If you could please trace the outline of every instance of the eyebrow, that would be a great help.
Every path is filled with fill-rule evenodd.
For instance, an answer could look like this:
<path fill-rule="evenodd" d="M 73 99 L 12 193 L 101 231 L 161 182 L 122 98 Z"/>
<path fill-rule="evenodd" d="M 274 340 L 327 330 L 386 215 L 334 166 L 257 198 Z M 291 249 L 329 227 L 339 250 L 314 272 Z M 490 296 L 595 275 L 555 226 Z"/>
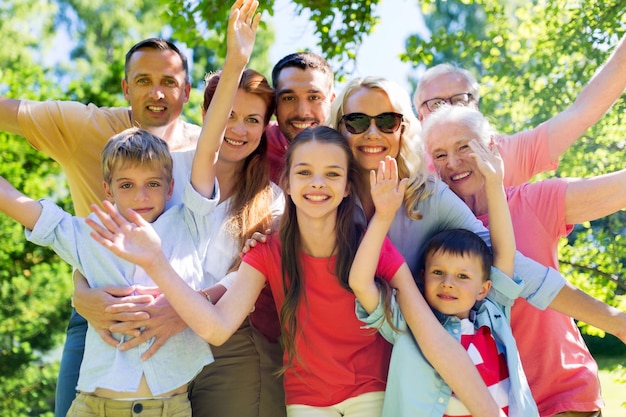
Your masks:
<path fill-rule="evenodd" d="M 323 167 L 326 169 L 338 169 L 344 171 L 345 171 L 345 168 L 343 166 L 339 165 L 330 165 Z M 294 168 L 299 167 L 307 167 L 312 166 L 311 164 L 302 162 L 304 163 L 297 163 L 293 165 Z"/>
<path fill-rule="evenodd" d="M 133 76 L 132 79 L 135 80 L 142 77 L 148 77 L 152 78 L 153 76 L 153 74 L 149 73 L 140 73 Z M 161 78 L 176 80 L 177 80 L 176 75 L 166 74 L 165 75 L 161 75 Z"/>
<path fill-rule="evenodd" d="M 279 96 L 287 94 L 291 94 L 295 93 L 295 90 L 293 89 L 281 89 L 276 92 L 276 95 Z M 305 92 L 307 93 L 312 94 L 316 94 L 322 93 L 322 90 L 320 89 L 310 89 Z"/>

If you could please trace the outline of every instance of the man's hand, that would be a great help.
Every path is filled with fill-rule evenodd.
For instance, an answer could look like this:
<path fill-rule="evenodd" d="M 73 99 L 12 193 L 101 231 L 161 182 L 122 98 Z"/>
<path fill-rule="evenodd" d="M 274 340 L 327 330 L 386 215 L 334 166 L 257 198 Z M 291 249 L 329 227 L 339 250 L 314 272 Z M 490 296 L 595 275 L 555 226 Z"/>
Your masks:
<path fill-rule="evenodd" d="M 171 337 L 188 327 L 171 306 L 164 295 L 159 295 L 149 304 L 142 306 L 144 311 L 148 313 L 149 317 L 142 320 L 121 322 L 113 325 L 109 328 L 113 332 L 119 332 L 127 334 L 135 330 L 139 327 L 141 330 L 134 338 L 119 345 L 119 349 L 123 351 L 136 347 L 154 337 L 155 339 L 152 345 L 142 356 L 142 360 L 147 360 Z M 120 304 L 116 306 L 110 306 L 107 310 L 121 314 L 124 309 Z"/>
<path fill-rule="evenodd" d="M 112 346 L 117 346 L 120 342 L 111 336 L 110 327 L 119 322 L 137 323 L 137 320 L 142 321 L 149 318 L 149 314 L 145 311 L 145 307 L 155 299 L 152 295 L 133 295 L 136 287 L 116 287 L 110 286 L 92 289 L 79 271 L 74 272 L 74 288 L 73 303 L 75 308 L 101 336 L 104 341 Z M 134 330 L 126 333 L 134 337 L 140 333 L 138 324 L 130 326 Z M 122 309 L 111 309 L 111 307 L 123 305 Z"/>

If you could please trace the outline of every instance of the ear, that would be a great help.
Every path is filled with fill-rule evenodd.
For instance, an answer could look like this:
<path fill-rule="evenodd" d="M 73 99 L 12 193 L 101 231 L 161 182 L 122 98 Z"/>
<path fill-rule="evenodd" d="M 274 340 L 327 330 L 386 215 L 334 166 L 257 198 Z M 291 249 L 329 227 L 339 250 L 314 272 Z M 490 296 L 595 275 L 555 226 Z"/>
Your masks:
<path fill-rule="evenodd" d="M 349 195 L 350 195 L 352 186 L 348 183 L 347 185 L 346 183 L 346 189 L 345 189 L 343 197 L 345 198 L 346 197 Z"/>
<path fill-rule="evenodd" d="M 121 81 L 121 85 L 123 93 L 124 96 L 127 101 L 129 101 L 129 86 L 127 81 L 124 77 Z"/>
<path fill-rule="evenodd" d="M 175 182 L 173 178 L 170 180 L 169 189 L 166 197 L 166 201 L 169 201 L 171 198 L 173 194 L 174 188 L 174 184 Z"/>
<path fill-rule="evenodd" d="M 103 185 L 105 194 L 107 200 L 114 204 L 115 203 L 113 194 L 109 185 L 106 181 L 103 181 Z"/>
<path fill-rule="evenodd" d="M 488 294 L 490 289 L 491 289 L 492 284 L 492 280 L 487 280 L 482 283 L 481 288 L 477 296 L 477 301 L 483 300 Z"/>
<path fill-rule="evenodd" d="M 184 103 L 186 103 L 189 101 L 191 88 L 191 83 L 187 82 L 184 88 L 185 98 Z"/>

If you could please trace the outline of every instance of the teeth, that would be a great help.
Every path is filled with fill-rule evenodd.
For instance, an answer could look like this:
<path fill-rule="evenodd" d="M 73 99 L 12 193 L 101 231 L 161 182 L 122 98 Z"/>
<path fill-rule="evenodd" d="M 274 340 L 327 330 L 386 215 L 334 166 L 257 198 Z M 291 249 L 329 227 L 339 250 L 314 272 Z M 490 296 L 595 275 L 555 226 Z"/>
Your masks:
<path fill-rule="evenodd" d="M 471 172 L 466 172 L 464 173 L 452 176 L 451 178 L 455 181 L 458 180 L 465 178 L 471 174 Z"/>
<path fill-rule="evenodd" d="M 165 110 L 165 107 L 159 106 L 148 106 L 148 109 L 151 111 L 160 112 Z"/>
<path fill-rule="evenodd" d="M 229 144 L 235 146 L 241 146 L 245 144 L 245 142 L 243 141 L 235 141 L 231 139 L 225 138 L 223 139 Z"/>
<path fill-rule="evenodd" d="M 364 153 L 379 153 L 383 151 L 385 149 L 382 147 L 374 147 L 368 146 L 366 147 L 361 147 L 360 150 Z"/>
<path fill-rule="evenodd" d="M 317 202 L 326 200 L 327 198 L 328 200 L 328 196 L 322 195 L 306 195 L 305 198 L 309 200 Z"/>
<path fill-rule="evenodd" d="M 299 123 L 293 122 L 292 125 L 298 129 L 305 129 L 313 125 L 312 123 Z"/>

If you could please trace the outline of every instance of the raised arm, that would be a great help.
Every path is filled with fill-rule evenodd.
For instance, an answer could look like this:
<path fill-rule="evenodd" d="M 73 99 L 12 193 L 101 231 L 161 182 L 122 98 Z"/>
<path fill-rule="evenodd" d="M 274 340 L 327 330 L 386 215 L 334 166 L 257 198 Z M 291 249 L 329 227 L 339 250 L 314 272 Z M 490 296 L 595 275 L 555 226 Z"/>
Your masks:
<path fill-rule="evenodd" d="M 588 128 L 597 122 L 609 108 L 622 94 L 626 86 L 626 35 L 620 41 L 607 61 L 583 89 L 570 107 L 552 118 L 547 122 L 548 132 L 548 145 L 550 160 L 557 161 L 560 157 Z"/>
<path fill-rule="evenodd" d="M 576 179 L 569 179 L 565 197 L 565 222 L 568 224 L 576 224 L 597 219 L 614 213 L 619 210 L 626 208 L 626 169 L 620 171 L 588 178 Z"/>
<path fill-rule="evenodd" d="M 503 182 L 504 174 L 504 167 L 503 162 L 496 147 L 492 145 L 492 150 L 488 149 L 486 145 L 473 139 L 469 144 L 473 152 L 472 156 L 476 162 L 478 168 L 485 178 L 485 187 L 489 217 L 491 243 L 494 256 L 493 264 L 509 277 L 513 277 L 516 246 L 512 221 Z"/>
<path fill-rule="evenodd" d="M 8 132 L 14 134 L 23 135 L 23 134 L 18 122 L 18 111 L 20 100 L 0 97 L 0 130 Z"/>
<path fill-rule="evenodd" d="M 202 195 L 209 198 L 213 195 L 216 165 L 220 146 L 233 105 L 242 74 L 249 60 L 253 48 L 256 32 L 260 19 L 260 14 L 255 14 L 258 4 L 257 0 L 237 0 L 231 8 L 231 14 L 228 22 L 227 45 L 227 54 L 216 90 L 205 115 L 192 166 L 191 183 L 195 190 Z"/>
<path fill-rule="evenodd" d="M 371 170 L 370 177 L 371 193 L 376 209 L 357 251 L 349 275 L 349 284 L 355 295 L 363 307 L 368 313 L 372 313 L 377 307 L 379 300 L 379 290 L 374 280 L 375 274 L 383 243 L 385 238 L 397 211 L 402 204 L 404 194 L 408 180 L 404 179 L 398 183 L 398 173 L 396 160 L 388 156 L 379 163 L 378 171 Z"/>
<path fill-rule="evenodd" d="M 41 204 L 37 201 L 24 195 L 5 179 L 0 176 L 0 210 L 27 228 L 31 230 L 33 229 L 43 210 Z"/>

